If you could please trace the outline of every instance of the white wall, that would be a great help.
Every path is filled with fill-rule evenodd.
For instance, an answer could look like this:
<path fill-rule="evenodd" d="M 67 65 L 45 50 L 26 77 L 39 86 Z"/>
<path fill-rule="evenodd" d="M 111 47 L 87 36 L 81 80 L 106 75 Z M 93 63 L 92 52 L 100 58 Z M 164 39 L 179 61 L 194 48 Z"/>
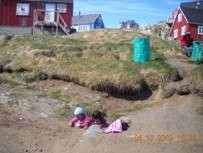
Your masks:
<path fill-rule="evenodd" d="M 77 32 L 83 32 L 91 30 L 90 29 L 90 25 L 78 25 L 76 26 L 72 26 L 72 28 L 76 29 Z"/>

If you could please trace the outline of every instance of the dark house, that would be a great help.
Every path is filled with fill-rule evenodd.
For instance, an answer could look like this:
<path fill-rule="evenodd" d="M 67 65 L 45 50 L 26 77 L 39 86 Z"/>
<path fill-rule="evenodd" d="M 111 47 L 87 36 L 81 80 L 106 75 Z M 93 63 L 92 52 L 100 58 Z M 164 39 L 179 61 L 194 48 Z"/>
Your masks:
<path fill-rule="evenodd" d="M 100 14 L 96 14 L 82 15 L 81 16 L 80 12 L 78 16 L 73 16 L 72 21 L 72 28 L 76 29 L 77 32 L 81 32 L 88 31 L 96 29 L 101 29 L 105 28 L 102 18 Z"/>
<path fill-rule="evenodd" d="M 47 27 L 51 27 L 58 32 L 57 30 L 60 29 L 66 34 L 67 34 L 71 26 L 71 20 L 73 13 L 73 0 L 0 0 L 0 26 L 6 27 L 10 26 L 11 29 L 12 25 L 14 27 L 32 27 L 34 31 L 36 29 L 35 28 L 40 26 L 42 30 L 43 29 Z"/>
<path fill-rule="evenodd" d="M 169 35 L 175 39 L 176 39 L 179 41 L 181 40 L 184 33 L 186 32 L 190 32 L 191 36 L 194 40 L 203 40 L 203 1 L 201 0 L 198 1 L 186 2 L 180 4 L 180 6 L 177 12 Z"/>

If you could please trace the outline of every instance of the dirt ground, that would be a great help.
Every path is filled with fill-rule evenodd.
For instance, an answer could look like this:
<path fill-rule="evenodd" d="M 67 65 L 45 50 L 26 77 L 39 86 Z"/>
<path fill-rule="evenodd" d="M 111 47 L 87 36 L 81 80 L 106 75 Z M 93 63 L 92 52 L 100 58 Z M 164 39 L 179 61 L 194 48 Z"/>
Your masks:
<path fill-rule="evenodd" d="M 197 114 L 196 109 L 202 106 L 203 102 L 202 98 L 195 95 L 191 95 L 183 96 L 175 95 L 168 99 L 158 99 L 156 90 L 150 98 L 142 101 L 121 99 L 112 97 L 100 92 L 90 90 L 90 89 L 76 85 L 72 83 L 67 83 L 60 81 L 45 81 L 43 82 L 37 82 L 33 85 L 38 88 L 29 88 L 22 86 L 11 87 L 7 85 L 0 85 L 0 153 L 60 153 L 125 153 L 123 152 L 133 153 L 203 153 L 203 116 Z M 74 106 L 78 103 L 88 101 L 95 103 L 99 103 L 107 109 L 107 114 L 115 109 L 122 108 L 133 107 L 138 103 L 153 102 L 154 105 L 137 112 L 127 114 L 126 116 L 131 122 L 129 130 L 120 134 L 97 134 L 92 137 L 85 136 L 85 129 L 68 128 L 67 120 L 58 116 L 58 111 L 66 106 L 67 101 L 61 100 L 43 95 L 43 91 L 56 85 L 62 87 L 68 95 L 68 104 Z M 189 81 L 189 73 L 194 67 L 174 59 L 168 58 L 169 63 L 173 63 L 179 70 L 182 70 L 181 75 L 185 75 L 183 81 L 176 83 L 183 85 Z"/>

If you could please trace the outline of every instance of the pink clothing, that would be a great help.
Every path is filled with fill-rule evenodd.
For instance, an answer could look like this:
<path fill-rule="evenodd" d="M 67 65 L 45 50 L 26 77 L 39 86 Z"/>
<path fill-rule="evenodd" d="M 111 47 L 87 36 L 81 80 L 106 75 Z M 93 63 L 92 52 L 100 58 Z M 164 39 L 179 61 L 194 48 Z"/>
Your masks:
<path fill-rule="evenodd" d="M 107 133 L 111 133 L 116 132 L 114 133 L 119 133 L 123 132 L 122 125 L 122 123 L 120 119 L 119 119 L 115 121 L 103 132 Z"/>
<path fill-rule="evenodd" d="M 76 117 L 72 118 L 69 122 L 69 125 L 76 126 L 80 125 L 78 126 L 82 128 L 87 128 L 91 123 L 91 118 L 89 116 L 85 115 L 83 120 L 78 120 L 78 118 Z"/>

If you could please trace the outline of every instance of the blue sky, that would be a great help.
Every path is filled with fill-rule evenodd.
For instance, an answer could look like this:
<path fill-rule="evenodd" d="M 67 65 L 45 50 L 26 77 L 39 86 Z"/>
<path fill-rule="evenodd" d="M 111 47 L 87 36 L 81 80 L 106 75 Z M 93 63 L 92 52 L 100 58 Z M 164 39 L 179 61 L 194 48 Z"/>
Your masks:
<path fill-rule="evenodd" d="M 118 23 L 123 20 L 133 19 L 137 22 L 142 26 L 144 26 L 148 24 L 152 24 L 170 17 L 174 8 L 178 7 L 179 3 L 182 2 L 193 1 L 191 0 L 74 0 L 74 15 L 78 15 L 79 10 L 82 14 L 87 14 L 98 13 L 102 15 L 104 22 L 105 26 L 108 27 L 114 28 L 118 27 Z"/>

